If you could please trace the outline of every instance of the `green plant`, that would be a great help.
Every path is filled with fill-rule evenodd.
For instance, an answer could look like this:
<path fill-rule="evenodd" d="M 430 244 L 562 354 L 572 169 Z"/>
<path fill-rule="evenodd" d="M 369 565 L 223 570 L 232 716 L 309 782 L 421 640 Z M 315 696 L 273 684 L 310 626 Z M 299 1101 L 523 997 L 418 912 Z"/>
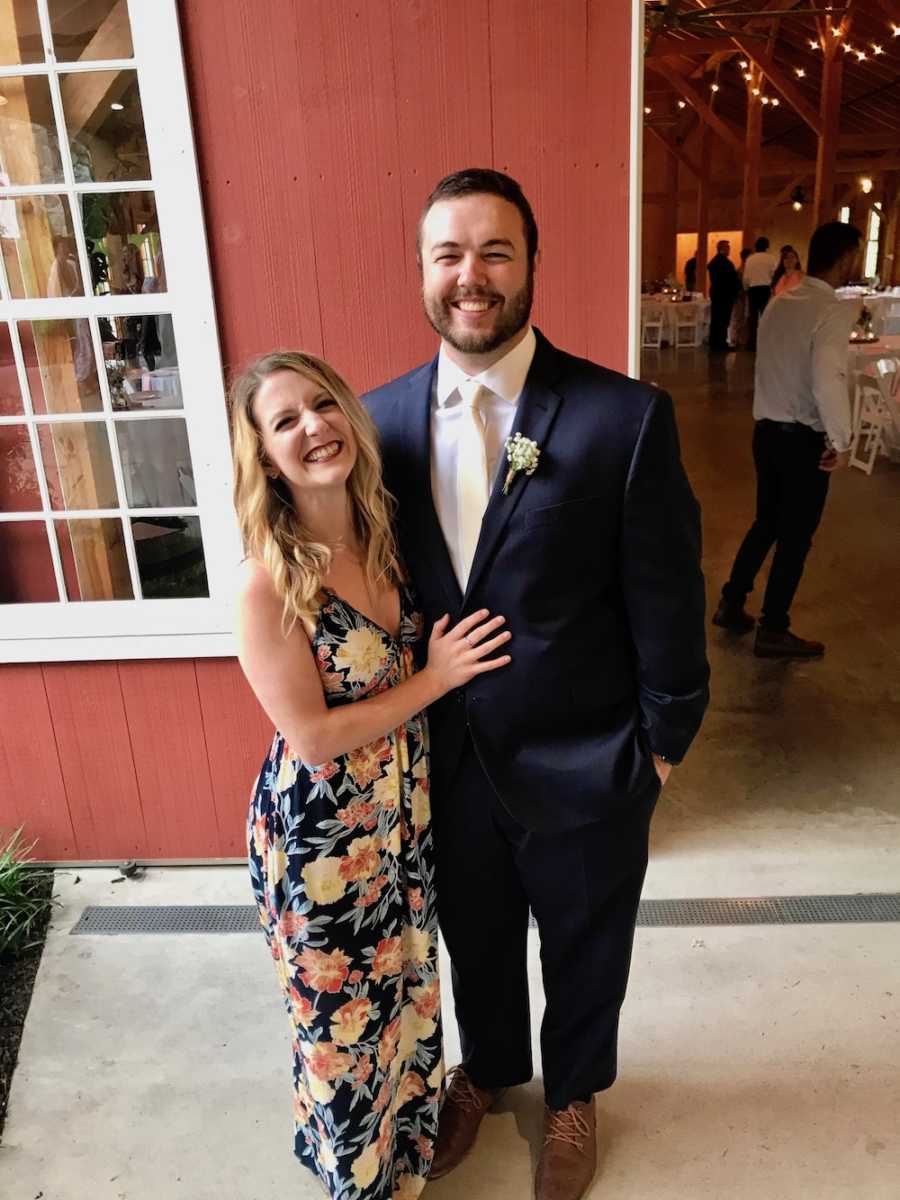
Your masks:
<path fill-rule="evenodd" d="M 25 846 L 21 827 L 12 833 L 4 843 L 0 841 L 0 958 L 22 952 L 40 943 L 45 919 L 53 903 L 50 884 L 52 871 L 35 867 L 30 855 L 35 843 Z"/>

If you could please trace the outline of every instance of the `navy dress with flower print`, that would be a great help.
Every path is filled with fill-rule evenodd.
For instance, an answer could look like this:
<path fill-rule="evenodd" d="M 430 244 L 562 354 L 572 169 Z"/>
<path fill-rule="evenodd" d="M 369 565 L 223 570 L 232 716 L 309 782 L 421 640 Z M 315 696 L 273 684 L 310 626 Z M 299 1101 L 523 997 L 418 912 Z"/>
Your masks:
<path fill-rule="evenodd" d="M 249 815 L 249 861 L 253 891 L 283 992 L 292 1028 L 295 1154 L 319 1176 L 333 1200 L 414 1200 L 424 1187 L 433 1151 L 443 1079 L 426 719 L 421 713 L 387 736 L 320 765 L 301 762 L 277 732 L 256 784 Z M 312 644 L 329 707 L 362 700 L 401 682 L 414 671 L 414 647 L 423 630 L 408 588 L 401 589 L 401 629 L 397 639 L 331 592 L 324 592 Z"/>

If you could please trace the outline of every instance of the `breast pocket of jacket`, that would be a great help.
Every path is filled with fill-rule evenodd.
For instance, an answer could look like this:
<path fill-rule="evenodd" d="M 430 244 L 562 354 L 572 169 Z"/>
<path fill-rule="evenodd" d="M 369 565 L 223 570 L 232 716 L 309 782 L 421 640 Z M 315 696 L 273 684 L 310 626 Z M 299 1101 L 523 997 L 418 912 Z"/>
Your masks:
<path fill-rule="evenodd" d="M 523 527 L 530 532 L 547 529 L 548 533 L 563 535 L 569 532 L 584 532 L 600 528 L 603 523 L 606 509 L 604 500 L 599 497 L 587 497 L 526 511 L 523 515 Z"/>

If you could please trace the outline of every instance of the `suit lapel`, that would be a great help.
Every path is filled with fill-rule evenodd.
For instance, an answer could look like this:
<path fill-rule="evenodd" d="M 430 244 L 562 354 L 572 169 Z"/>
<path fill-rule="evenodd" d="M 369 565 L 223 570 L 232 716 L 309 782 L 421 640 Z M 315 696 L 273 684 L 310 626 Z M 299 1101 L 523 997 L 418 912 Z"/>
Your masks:
<path fill-rule="evenodd" d="M 437 582 L 444 594 L 449 612 L 458 612 L 462 596 L 435 508 L 431 483 L 431 402 L 437 362 L 437 358 L 409 379 L 410 394 L 401 405 L 399 416 L 406 445 L 405 459 L 409 466 L 415 483 L 409 490 L 410 498 L 401 517 L 414 533 L 417 546 L 431 577 Z"/>
<path fill-rule="evenodd" d="M 535 442 L 542 453 L 562 399 L 549 384 L 554 376 L 552 369 L 555 353 L 552 346 L 538 332 L 538 345 L 512 425 L 511 436 L 518 432 Z M 492 487 L 466 589 L 464 603 L 471 594 L 492 555 L 496 545 L 526 490 L 530 477 L 523 472 L 517 473 L 510 485 L 508 494 L 502 493 L 507 471 L 507 461 L 504 453 Z M 542 471 L 540 460 L 536 472 Z"/>

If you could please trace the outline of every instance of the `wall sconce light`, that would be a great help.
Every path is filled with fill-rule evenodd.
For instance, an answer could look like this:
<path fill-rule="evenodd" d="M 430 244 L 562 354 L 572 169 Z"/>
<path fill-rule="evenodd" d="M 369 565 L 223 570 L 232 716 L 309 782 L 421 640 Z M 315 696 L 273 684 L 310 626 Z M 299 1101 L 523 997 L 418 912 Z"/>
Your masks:
<path fill-rule="evenodd" d="M 803 187 L 798 185 L 792 190 L 791 195 L 792 208 L 796 212 L 801 211 L 806 200 L 805 191 Z"/>

